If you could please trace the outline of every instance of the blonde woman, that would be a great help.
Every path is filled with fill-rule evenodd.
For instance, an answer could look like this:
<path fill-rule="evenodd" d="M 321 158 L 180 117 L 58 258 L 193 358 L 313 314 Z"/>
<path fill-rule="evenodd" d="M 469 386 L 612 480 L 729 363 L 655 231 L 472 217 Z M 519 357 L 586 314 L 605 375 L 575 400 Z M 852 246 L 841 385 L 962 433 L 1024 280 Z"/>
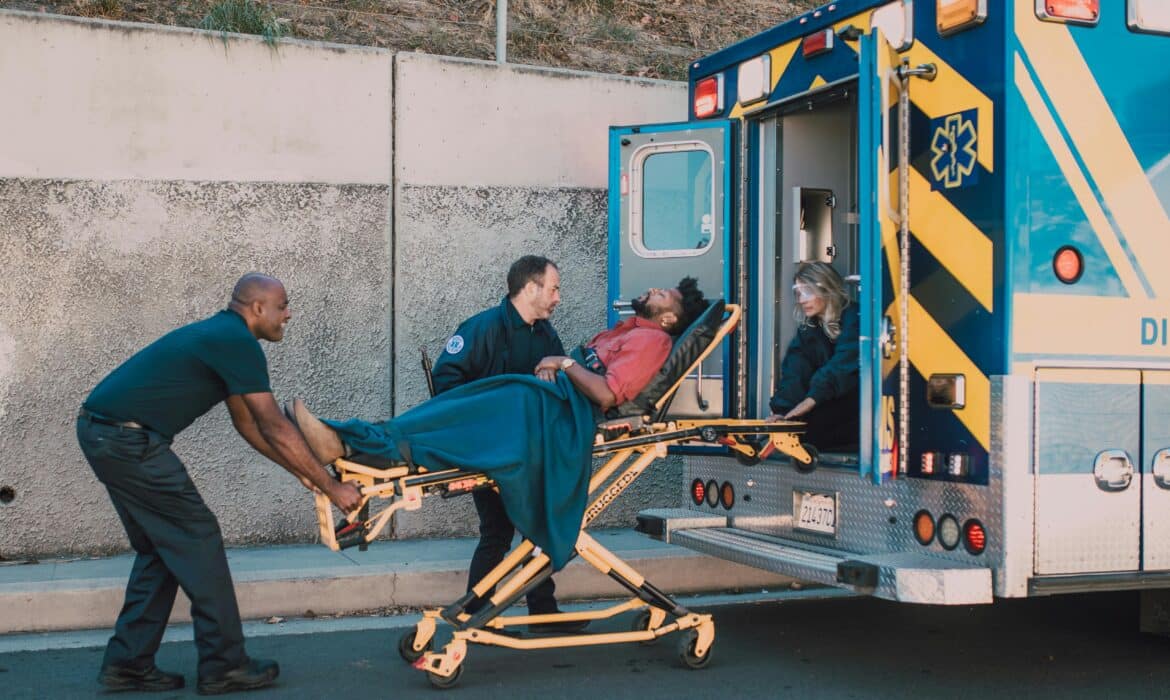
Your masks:
<path fill-rule="evenodd" d="M 799 325 L 782 361 L 779 383 L 769 405 L 774 415 L 769 419 L 803 420 L 809 424 L 803 440 L 821 449 L 856 445 L 859 440 L 859 357 L 858 353 L 859 317 L 857 306 L 850 301 L 841 277 L 831 265 L 823 262 L 805 262 L 798 267 L 792 288 L 797 304 L 793 313 Z"/>

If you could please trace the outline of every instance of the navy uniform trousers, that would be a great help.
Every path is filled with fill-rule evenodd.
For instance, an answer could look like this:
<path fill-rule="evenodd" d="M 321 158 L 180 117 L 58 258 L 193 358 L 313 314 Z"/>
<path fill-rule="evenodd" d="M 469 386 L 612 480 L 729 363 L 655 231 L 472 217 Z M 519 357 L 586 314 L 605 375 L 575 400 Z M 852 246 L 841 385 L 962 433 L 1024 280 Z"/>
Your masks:
<path fill-rule="evenodd" d="M 511 548 L 515 528 L 506 511 L 501 496 L 493 489 L 482 489 L 472 493 L 479 520 L 480 540 L 474 552 L 469 568 L 469 578 L 468 591 L 502 561 Z M 530 614 L 550 614 L 558 611 L 555 595 L 555 583 L 550 576 L 527 594 L 527 603 Z M 481 609 L 486 602 L 486 598 L 479 598 L 467 607 L 473 613 Z"/>
<path fill-rule="evenodd" d="M 79 417 L 76 432 L 82 451 L 97 477 L 106 488 L 136 554 L 122 607 L 102 665 L 143 667 L 153 663 L 175 600 L 178 586 L 190 599 L 198 657 L 198 677 L 216 677 L 247 662 L 240 616 L 218 522 L 201 497 L 181 461 L 170 448 L 170 440 L 152 430 L 112 426 Z"/>

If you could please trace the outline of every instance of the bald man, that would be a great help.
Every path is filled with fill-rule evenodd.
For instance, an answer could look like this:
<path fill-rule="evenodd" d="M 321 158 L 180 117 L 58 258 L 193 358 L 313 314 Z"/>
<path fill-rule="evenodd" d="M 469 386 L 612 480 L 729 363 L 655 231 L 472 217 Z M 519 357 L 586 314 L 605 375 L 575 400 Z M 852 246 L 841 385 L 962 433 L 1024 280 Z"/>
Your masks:
<path fill-rule="evenodd" d="M 358 507 L 360 499 L 357 489 L 334 479 L 316 459 L 299 432 L 281 412 L 271 391 L 265 355 L 258 341 L 280 342 L 291 313 L 283 284 L 273 277 L 249 272 L 236 283 L 228 308 L 206 319 L 176 329 L 135 354 L 101 381 L 83 403 L 76 423 L 80 447 L 96 476 L 105 486 L 137 556 L 130 575 L 123 606 L 107 648 L 98 681 L 108 690 L 170 691 L 184 686 L 184 676 L 159 670 L 154 661 L 179 586 L 189 597 L 198 653 L 198 691 L 202 694 L 220 694 L 269 686 L 280 672 L 276 663 L 246 656 L 241 621 L 218 522 L 202 499 L 181 461 L 170 448 L 173 437 L 218 403 L 225 401 L 235 428 L 252 447 L 293 474 L 309 488 L 322 491 L 345 513 Z"/>

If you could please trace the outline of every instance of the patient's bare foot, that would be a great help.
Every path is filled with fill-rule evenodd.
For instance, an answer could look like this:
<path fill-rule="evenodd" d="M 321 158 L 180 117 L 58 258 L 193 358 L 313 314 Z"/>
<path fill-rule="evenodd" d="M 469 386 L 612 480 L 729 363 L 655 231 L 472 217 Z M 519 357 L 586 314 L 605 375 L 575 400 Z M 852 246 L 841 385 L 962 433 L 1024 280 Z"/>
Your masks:
<path fill-rule="evenodd" d="M 305 437 L 306 441 L 314 454 L 322 464 L 328 464 L 345 455 L 345 448 L 338 434 L 313 415 L 301 399 L 295 399 L 292 403 L 292 413 L 291 417 Z"/>

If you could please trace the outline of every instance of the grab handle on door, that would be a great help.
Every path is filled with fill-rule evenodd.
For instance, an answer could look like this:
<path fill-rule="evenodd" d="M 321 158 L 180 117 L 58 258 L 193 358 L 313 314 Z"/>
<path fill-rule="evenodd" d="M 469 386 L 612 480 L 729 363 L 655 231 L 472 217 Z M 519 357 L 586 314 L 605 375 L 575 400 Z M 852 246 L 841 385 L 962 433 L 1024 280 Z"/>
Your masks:
<path fill-rule="evenodd" d="M 1095 459 L 1093 473 L 1098 487 L 1102 490 L 1110 492 L 1124 491 L 1131 484 L 1134 473 L 1134 465 L 1129 455 L 1125 450 L 1117 449 L 1110 449 L 1100 452 Z"/>
<path fill-rule="evenodd" d="M 1151 470 L 1155 484 L 1161 488 L 1166 489 L 1170 489 L 1170 448 L 1164 448 L 1155 453 L 1152 461 Z"/>

